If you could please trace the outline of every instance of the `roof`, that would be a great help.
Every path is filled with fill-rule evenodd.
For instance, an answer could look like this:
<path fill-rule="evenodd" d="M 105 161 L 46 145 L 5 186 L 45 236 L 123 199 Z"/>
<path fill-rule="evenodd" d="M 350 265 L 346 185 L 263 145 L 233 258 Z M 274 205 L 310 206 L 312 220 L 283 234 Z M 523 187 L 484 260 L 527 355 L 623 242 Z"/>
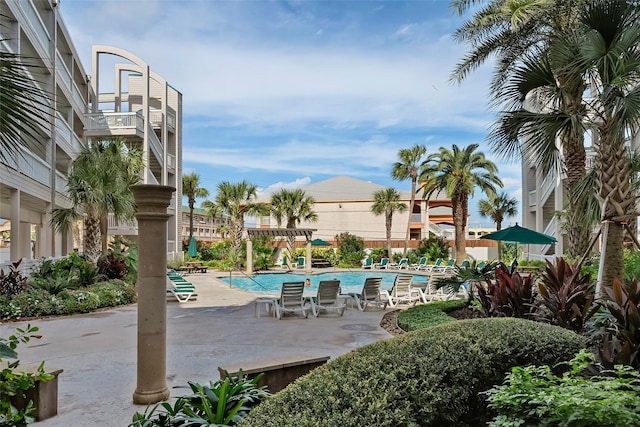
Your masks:
<path fill-rule="evenodd" d="M 385 189 L 386 187 L 378 184 L 345 176 L 338 176 L 317 183 L 302 187 L 306 194 L 312 197 L 317 201 L 342 201 L 365 200 L 372 200 L 374 192 Z M 410 197 L 410 192 L 400 192 L 402 197 Z"/>
<path fill-rule="evenodd" d="M 199 215 L 208 216 L 208 214 L 206 210 L 201 208 L 196 208 L 195 206 L 193 211 L 194 215 Z M 182 210 L 183 214 L 189 214 L 190 210 L 188 206 L 184 206 L 183 204 Z"/>

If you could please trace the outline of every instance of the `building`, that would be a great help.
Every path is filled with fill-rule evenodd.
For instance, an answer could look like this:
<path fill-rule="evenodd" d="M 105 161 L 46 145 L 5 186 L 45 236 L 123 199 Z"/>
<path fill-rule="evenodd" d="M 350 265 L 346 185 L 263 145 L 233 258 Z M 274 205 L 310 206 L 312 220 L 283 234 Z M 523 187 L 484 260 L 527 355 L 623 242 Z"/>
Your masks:
<path fill-rule="evenodd" d="M 335 235 L 345 232 L 364 238 L 366 247 L 386 247 L 386 236 L 385 215 L 377 216 L 371 212 L 371 207 L 374 202 L 373 193 L 387 188 L 381 185 L 345 176 L 339 176 L 300 188 L 315 200 L 314 208 L 319 220 L 313 223 L 303 222 L 296 227 L 316 229 L 312 237 L 335 243 Z M 403 213 L 394 212 L 391 233 L 393 248 L 403 248 L 409 216 L 411 217 L 409 247 L 415 248 L 420 240 L 428 237 L 429 231 L 442 235 L 439 225 L 452 225 L 453 221 L 450 200 L 441 192 L 428 201 L 422 199 L 418 193 L 413 208 Z M 262 228 L 277 228 L 277 223 L 273 217 L 266 216 L 259 219 L 258 226 Z M 410 192 L 400 191 L 401 201 L 410 204 Z M 269 198 L 265 197 L 258 201 L 268 202 Z"/>
<path fill-rule="evenodd" d="M 11 221 L 11 242 L 9 254 L 11 260 L 65 255 L 74 249 L 72 233 L 57 234 L 49 225 L 50 213 L 53 209 L 72 206 L 65 194 L 67 176 L 73 161 L 90 139 L 120 136 L 142 148 L 146 167 L 142 182 L 171 185 L 177 188 L 170 209 L 168 253 L 178 253 L 181 227 L 181 198 L 182 96 L 135 55 L 118 48 L 103 46 L 94 47 L 91 73 L 86 72 L 62 18 L 58 0 L 1 0 L 0 5 L 0 49 L 29 58 L 41 70 L 36 83 L 50 106 L 48 123 L 39 124 L 37 141 L 24 141 L 17 149 L 17 153 L 0 161 L 0 218 Z M 109 234 L 137 234 L 135 223 L 122 226 L 111 222 Z M 100 67 L 100 60 L 105 57 L 117 58 L 111 69 Z M 110 76 L 115 86 L 99 85 L 102 76 Z"/>
<path fill-rule="evenodd" d="M 202 242 L 212 242 L 221 240 L 222 236 L 215 231 L 225 222 L 223 218 L 213 218 L 207 214 L 206 209 L 194 208 L 193 215 L 193 237 Z M 182 241 L 187 242 L 189 238 L 190 211 L 188 206 L 182 206 Z"/>

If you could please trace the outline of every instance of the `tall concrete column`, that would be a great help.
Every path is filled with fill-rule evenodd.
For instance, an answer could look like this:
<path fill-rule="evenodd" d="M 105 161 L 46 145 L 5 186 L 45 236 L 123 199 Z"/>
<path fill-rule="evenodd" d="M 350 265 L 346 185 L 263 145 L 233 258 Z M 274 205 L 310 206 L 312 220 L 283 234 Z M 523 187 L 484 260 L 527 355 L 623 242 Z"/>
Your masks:
<path fill-rule="evenodd" d="M 253 253 L 252 242 L 251 238 L 247 238 L 246 243 L 246 273 L 250 275 L 253 273 Z"/>
<path fill-rule="evenodd" d="M 312 258 L 311 241 L 307 239 L 306 244 L 306 260 L 305 265 L 306 269 L 304 270 L 308 273 L 311 273 L 312 269 Z"/>
<path fill-rule="evenodd" d="M 11 240 L 10 249 L 10 257 L 11 261 L 16 261 L 23 257 L 22 256 L 20 237 L 20 213 L 21 195 L 20 190 L 11 190 L 10 197 L 11 233 L 10 242 Z"/>
<path fill-rule="evenodd" d="M 170 216 L 167 211 L 172 194 L 176 189 L 169 186 L 140 184 L 131 187 L 137 206 L 136 218 L 138 222 L 138 305 L 137 379 L 137 386 L 133 396 L 133 402 L 137 404 L 149 404 L 167 400 L 170 395 L 166 382 L 166 278 L 167 256 L 167 223 Z"/>

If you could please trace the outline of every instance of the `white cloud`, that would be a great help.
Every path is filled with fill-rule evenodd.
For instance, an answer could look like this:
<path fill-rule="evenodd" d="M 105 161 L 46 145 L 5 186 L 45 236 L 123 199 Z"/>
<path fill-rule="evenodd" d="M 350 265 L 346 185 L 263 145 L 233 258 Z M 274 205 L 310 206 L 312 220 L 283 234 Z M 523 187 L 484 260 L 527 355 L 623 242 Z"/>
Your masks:
<path fill-rule="evenodd" d="M 272 194 L 283 189 L 296 189 L 308 185 L 311 181 L 311 177 L 306 177 L 297 179 L 292 182 L 284 182 L 280 181 L 270 185 L 264 189 L 259 189 L 258 194 L 261 195 L 267 195 Z"/>

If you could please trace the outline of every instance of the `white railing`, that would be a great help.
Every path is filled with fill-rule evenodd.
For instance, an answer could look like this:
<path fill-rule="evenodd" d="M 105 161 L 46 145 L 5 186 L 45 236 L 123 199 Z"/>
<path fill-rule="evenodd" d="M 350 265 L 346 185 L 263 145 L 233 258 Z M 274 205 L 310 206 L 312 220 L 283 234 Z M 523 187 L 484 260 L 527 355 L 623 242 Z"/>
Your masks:
<path fill-rule="evenodd" d="M 556 173 L 550 172 L 544 179 L 541 184 L 540 189 L 540 193 L 541 195 L 540 200 L 540 204 L 544 204 L 550 195 L 552 190 L 555 188 Z"/>
<path fill-rule="evenodd" d="M 8 151 L 4 146 L 0 146 L 0 162 L 6 166 L 15 170 L 19 169 L 18 168 L 18 161 L 17 159 L 20 154 L 18 150 L 14 150 Z"/>
<path fill-rule="evenodd" d="M 148 132 L 149 136 L 148 135 L 149 146 L 152 152 L 154 153 L 160 164 L 164 164 L 163 155 L 163 148 L 161 143 L 159 139 L 155 133 L 151 124 L 150 124 L 148 128 Z"/>
<path fill-rule="evenodd" d="M 35 9 L 32 1 L 18 1 L 17 3 L 27 18 L 29 22 L 34 29 L 37 36 L 41 44 L 41 50 L 46 53 L 46 58 L 43 59 L 49 58 L 49 45 L 51 38 L 49 32 Z"/>
<path fill-rule="evenodd" d="M 167 156 L 167 167 L 175 170 L 176 166 L 176 159 L 174 154 L 168 153 Z"/>
<path fill-rule="evenodd" d="M 167 127 L 172 130 L 175 130 L 176 122 L 176 116 L 175 112 L 173 112 L 169 111 L 167 114 Z"/>
<path fill-rule="evenodd" d="M 56 175 L 56 191 L 62 193 L 66 193 L 68 180 L 66 176 L 57 170 L 55 173 Z"/>
<path fill-rule="evenodd" d="M 83 146 L 80 140 L 73 131 L 67 122 L 63 118 L 59 113 L 56 113 L 55 124 L 56 122 L 56 133 L 58 138 L 57 143 L 58 145 L 62 145 L 61 142 L 64 142 L 67 147 L 66 147 L 65 151 L 69 154 L 78 154 L 82 150 Z"/>
<path fill-rule="evenodd" d="M 147 171 L 147 184 L 159 184 L 157 180 L 149 168 Z"/>
<path fill-rule="evenodd" d="M 111 229 L 123 230 L 136 231 L 137 235 L 138 225 L 137 221 L 135 218 L 129 221 L 125 221 L 117 222 L 112 214 L 109 214 L 108 219 L 108 228 Z"/>
<path fill-rule="evenodd" d="M 528 201 L 529 203 L 529 207 L 533 207 L 537 205 L 536 197 L 537 193 L 536 190 L 532 190 L 534 191 L 529 191 L 529 197 Z"/>
<path fill-rule="evenodd" d="M 158 110 L 151 110 L 150 113 L 150 121 L 153 126 L 159 126 L 161 127 L 163 120 L 163 116 L 162 111 Z"/>
<path fill-rule="evenodd" d="M 78 105 L 77 105 L 83 113 L 87 111 L 88 111 L 87 103 L 84 98 L 84 97 L 74 81 L 73 83 L 72 81 L 72 96 L 74 100 Z"/>
<path fill-rule="evenodd" d="M 59 51 L 56 50 L 56 69 L 61 79 L 64 83 L 70 93 L 71 91 L 72 83 L 72 79 L 71 74 L 68 69 Z"/>
<path fill-rule="evenodd" d="M 422 221 L 422 217 L 421 213 L 412 213 L 411 216 L 411 222 L 414 223 L 421 223 Z"/>
<path fill-rule="evenodd" d="M 18 168 L 19 172 L 45 185 L 50 186 L 50 166 L 43 160 L 39 158 L 27 150 L 23 148 L 18 155 Z"/>
<path fill-rule="evenodd" d="M 135 129 L 143 133 L 144 120 L 141 114 L 133 112 L 100 112 L 98 113 L 90 113 L 85 115 L 86 121 L 86 130 L 93 130 L 124 129 Z"/>

